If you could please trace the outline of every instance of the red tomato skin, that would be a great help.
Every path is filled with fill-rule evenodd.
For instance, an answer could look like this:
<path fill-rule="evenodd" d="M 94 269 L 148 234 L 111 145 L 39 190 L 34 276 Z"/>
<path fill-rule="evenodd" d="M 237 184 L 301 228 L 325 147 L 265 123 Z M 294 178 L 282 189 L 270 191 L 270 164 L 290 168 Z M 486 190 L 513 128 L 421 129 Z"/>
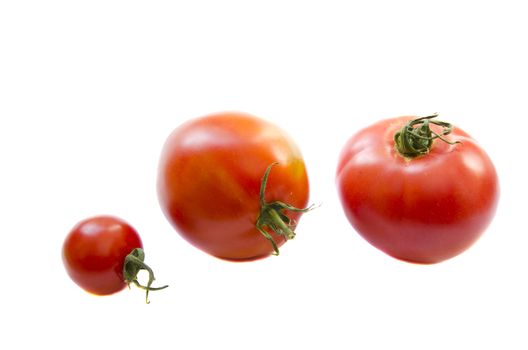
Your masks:
<path fill-rule="evenodd" d="M 454 257 L 469 248 L 481 235 L 494 217 L 499 197 L 499 184 L 496 171 L 490 159 L 485 152 L 467 133 L 456 127 L 446 138 L 452 141 L 461 141 L 461 144 L 450 145 L 437 139 L 428 154 L 412 159 L 404 158 L 396 151 L 393 136 L 407 121 L 417 118 L 407 116 L 380 121 L 360 131 L 347 142 L 340 157 L 336 178 L 338 191 L 346 216 L 354 228 L 371 244 L 393 257 L 410 262 L 428 264 L 436 263 Z M 440 133 L 439 128 L 433 124 L 432 129 Z"/>
<path fill-rule="evenodd" d="M 279 200 L 299 208 L 304 208 L 308 201 L 308 179 L 301 153 L 291 138 L 275 125 L 248 114 L 236 112 L 222 112 L 191 120 L 175 129 L 168 138 L 164 146 L 160 161 L 157 186 L 160 205 L 166 217 L 180 235 L 196 247 L 218 258 L 235 261 L 254 260 L 269 256 L 273 251 L 271 244 L 255 227 L 260 208 L 259 194 L 262 178 L 268 166 L 274 162 L 280 163 L 272 168 L 268 181 L 265 198 L 268 203 Z M 284 244 L 285 238 L 269 231 L 279 247 Z M 301 213 L 287 212 L 288 216 L 296 222 L 300 219 Z"/>
<path fill-rule="evenodd" d="M 135 248 L 143 248 L 141 240 L 136 230 L 126 222 L 119 218 L 111 216 L 96 216 L 79 222 L 70 232 L 65 240 L 62 252 L 63 262 L 68 274 L 75 283 L 88 292 L 98 295 L 109 295 L 120 291 L 127 286 L 123 274 L 123 267 L 126 256 Z"/>

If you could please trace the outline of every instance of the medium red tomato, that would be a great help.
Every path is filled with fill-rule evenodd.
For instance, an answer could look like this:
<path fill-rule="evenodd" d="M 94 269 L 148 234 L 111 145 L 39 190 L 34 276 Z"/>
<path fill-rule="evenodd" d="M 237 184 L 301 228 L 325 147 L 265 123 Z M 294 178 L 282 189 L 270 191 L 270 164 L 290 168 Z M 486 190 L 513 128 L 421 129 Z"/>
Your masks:
<path fill-rule="evenodd" d="M 295 229 L 301 214 L 309 209 L 301 209 L 307 204 L 309 192 L 307 173 L 301 153 L 293 141 L 277 126 L 256 117 L 244 113 L 226 112 L 211 115 L 189 121 L 173 131 L 168 138 L 162 151 L 157 184 L 160 205 L 168 220 L 185 239 L 198 248 L 218 258 L 229 260 L 250 260 L 262 258 L 278 252 L 278 248 L 288 239 L 293 238 Z"/>
<path fill-rule="evenodd" d="M 444 122 L 435 121 L 435 115 L 426 118 L 402 117 L 380 121 L 360 131 L 349 140 L 341 153 L 336 176 L 338 192 L 346 215 L 353 227 L 371 244 L 395 258 L 416 263 L 436 263 L 455 256 L 470 247 L 481 235 L 493 218 L 499 198 L 499 186 L 496 171 L 490 159 L 485 152 L 467 133 Z"/>
<path fill-rule="evenodd" d="M 146 290 L 148 303 L 148 291 L 162 289 L 166 287 L 154 288 L 150 286 L 154 278 L 152 271 L 144 262 L 144 254 L 140 237 L 135 229 L 123 220 L 112 216 L 95 216 L 79 222 L 70 232 L 64 241 L 62 253 L 63 262 L 67 272 L 73 281 L 88 292 L 98 295 L 108 295 L 123 290 L 127 284 L 133 283 L 139 287 Z M 149 284 L 145 287 L 140 285 L 136 278 L 138 271 L 145 268 L 149 273 Z"/>

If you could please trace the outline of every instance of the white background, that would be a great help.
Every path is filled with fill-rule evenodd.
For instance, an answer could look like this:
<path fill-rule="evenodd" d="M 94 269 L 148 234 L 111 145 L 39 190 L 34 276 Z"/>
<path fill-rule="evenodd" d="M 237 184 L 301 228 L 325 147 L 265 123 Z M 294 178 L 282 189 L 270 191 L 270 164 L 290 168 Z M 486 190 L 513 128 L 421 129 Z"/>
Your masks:
<path fill-rule="evenodd" d="M 528 58 L 526 51 L 527 13 L 520 1 L 177 1 L 5 1 L 0 2 L 0 219 L 2 275 L 0 341 L 10 349 L 35 348 L 117 349 L 127 346 L 172 349 L 418 349 L 526 349 L 528 314 L 526 204 L 526 150 Z M 425 267 L 397 261 L 376 250 L 355 233 L 344 217 L 335 190 L 334 175 L 339 149 L 355 131 L 379 119 L 406 114 L 423 115 L 433 112 L 471 133 L 489 153 L 499 172 L 502 190 L 498 213 L 483 238 L 465 254 L 440 264 Z M 217 260 L 188 245 L 170 226 L 160 211 L 154 189 L 160 148 L 171 130 L 187 119 L 222 110 L 238 110 L 254 114 L 280 125 L 297 141 L 305 157 L 311 181 L 311 201 L 323 205 L 301 219 L 297 238 L 283 247 L 281 256 L 241 265 Z M 168 283 L 171 288 L 151 295 L 151 305 L 145 305 L 143 292 L 135 289 L 107 297 L 95 297 L 84 292 L 67 277 L 61 261 L 61 244 L 74 223 L 94 214 L 114 214 L 128 220 L 142 235 L 148 262 L 155 270 L 158 284 Z"/>

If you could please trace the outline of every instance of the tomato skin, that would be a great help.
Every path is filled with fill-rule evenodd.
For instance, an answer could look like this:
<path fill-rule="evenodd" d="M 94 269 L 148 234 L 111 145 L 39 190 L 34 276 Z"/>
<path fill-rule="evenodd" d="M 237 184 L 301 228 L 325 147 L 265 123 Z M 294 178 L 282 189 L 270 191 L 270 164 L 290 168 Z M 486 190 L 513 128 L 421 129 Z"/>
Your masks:
<path fill-rule="evenodd" d="M 211 255 L 228 260 L 252 260 L 266 257 L 273 253 L 272 246 L 255 227 L 260 208 L 259 192 L 263 175 L 270 164 L 277 162 L 270 174 L 265 195 L 267 201 L 279 200 L 299 208 L 305 207 L 308 200 L 308 179 L 302 155 L 293 141 L 278 127 L 268 122 L 248 114 L 236 112 L 223 112 L 191 120 L 175 129 L 165 143 L 160 160 L 157 186 L 160 205 L 166 217 L 183 238 L 195 246 Z M 278 246 L 284 245 L 285 237 L 270 232 Z M 302 213 L 292 212 L 287 215 L 297 223 Z"/>
<path fill-rule="evenodd" d="M 142 248 L 142 243 L 140 237 L 134 228 L 120 218 L 109 216 L 95 216 L 82 221 L 75 225 L 66 238 L 64 243 L 62 252 L 63 262 L 67 272 L 73 281 L 82 288 L 93 294 L 100 295 L 109 295 L 120 291 L 127 286 L 123 274 L 123 267 L 126 256 L 135 248 Z"/>
<path fill-rule="evenodd" d="M 456 256 L 471 246 L 489 225 L 495 213 L 499 197 L 499 184 L 495 168 L 486 153 L 467 133 L 457 127 L 445 139 L 462 142 L 452 145 L 437 139 L 428 154 L 411 159 L 402 157 L 395 149 L 394 134 L 410 120 L 417 118 L 407 116 L 380 121 L 360 131 L 347 142 L 340 156 L 336 177 L 338 191 L 345 214 L 356 231 L 373 245 L 391 256 L 406 261 L 425 264 L 436 263 Z M 438 133 L 442 130 L 434 124 L 432 129 Z"/>

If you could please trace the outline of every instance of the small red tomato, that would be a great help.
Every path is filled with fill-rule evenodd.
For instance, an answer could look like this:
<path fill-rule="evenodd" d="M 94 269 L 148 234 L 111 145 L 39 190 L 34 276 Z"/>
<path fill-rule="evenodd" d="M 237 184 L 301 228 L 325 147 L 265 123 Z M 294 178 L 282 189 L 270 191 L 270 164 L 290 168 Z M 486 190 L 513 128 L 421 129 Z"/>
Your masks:
<path fill-rule="evenodd" d="M 346 215 L 353 227 L 371 244 L 395 258 L 416 263 L 435 263 L 454 257 L 468 248 L 479 238 L 494 217 L 499 197 L 499 185 L 495 168 L 484 150 L 465 132 L 447 123 L 434 120 L 437 114 L 425 118 L 402 117 L 380 121 L 360 131 L 349 140 L 341 153 L 336 176 L 338 192 Z"/>
<path fill-rule="evenodd" d="M 297 146 L 281 129 L 270 123 L 250 115 L 241 113 L 219 113 L 189 121 L 173 131 L 165 143 L 161 157 L 157 184 L 160 205 L 168 220 L 185 239 L 198 248 L 218 258 L 229 260 L 254 260 L 278 253 L 278 249 L 286 240 L 294 237 L 294 230 L 301 215 L 308 200 L 308 180 L 304 162 Z"/>
<path fill-rule="evenodd" d="M 62 251 L 63 262 L 67 272 L 73 281 L 88 292 L 98 295 L 109 295 L 120 291 L 125 288 L 128 284 L 133 283 L 147 291 L 147 303 L 148 301 L 148 291 L 162 289 L 166 287 L 156 288 L 150 287 L 154 277 L 151 269 L 143 262 L 144 256 L 140 237 L 134 228 L 121 219 L 111 216 L 95 216 L 79 222 L 70 232 L 65 240 Z M 149 271 L 149 284 L 145 287 L 140 285 L 136 278 L 138 272 L 141 268 Z"/>

